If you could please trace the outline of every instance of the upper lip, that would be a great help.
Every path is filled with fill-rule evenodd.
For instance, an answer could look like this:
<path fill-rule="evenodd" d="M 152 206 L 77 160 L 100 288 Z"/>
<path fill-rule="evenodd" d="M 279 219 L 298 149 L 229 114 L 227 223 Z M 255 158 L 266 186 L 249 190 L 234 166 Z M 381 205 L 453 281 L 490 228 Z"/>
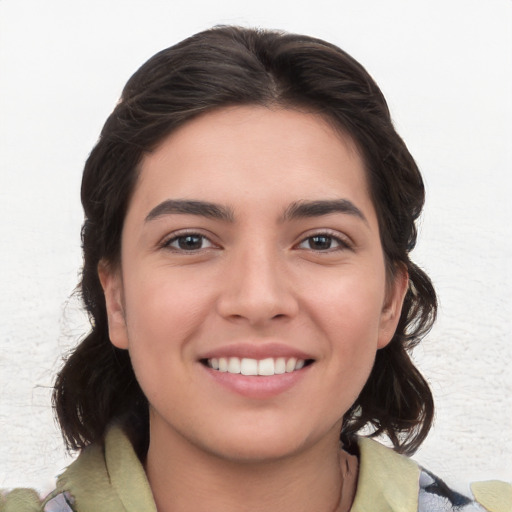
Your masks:
<path fill-rule="evenodd" d="M 302 351 L 294 347 L 279 343 L 236 343 L 217 347 L 205 352 L 200 356 L 200 360 L 224 357 L 230 357 L 247 358 L 261 360 L 267 358 L 276 358 L 281 357 L 308 360 L 315 359 L 312 355 Z"/>

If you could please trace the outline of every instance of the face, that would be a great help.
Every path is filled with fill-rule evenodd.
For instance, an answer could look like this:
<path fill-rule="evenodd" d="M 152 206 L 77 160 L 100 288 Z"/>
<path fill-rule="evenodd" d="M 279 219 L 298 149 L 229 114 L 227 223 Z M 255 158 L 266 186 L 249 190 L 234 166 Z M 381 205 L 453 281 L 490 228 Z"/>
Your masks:
<path fill-rule="evenodd" d="M 100 276 L 106 295 L 111 341 L 119 348 L 128 349 L 137 378 L 150 404 L 150 438 L 186 443 L 206 452 L 226 458 L 247 460 L 277 458 L 296 453 L 324 440 L 337 442 L 343 415 L 357 397 L 369 375 L 377 350 L 389 343 L 397 324 L 407 280 L 399 271 L 391 286 L 387 278 L 375 210 L 369 196 L 363 163 L 352 141 L 334 131 L 322 117 L 291 110 L 256 107 L 236 107 L 205 114 L 178 129 L 142 160 L 140 176 L 124 222 L 120 269 L 100 264 Z"/>

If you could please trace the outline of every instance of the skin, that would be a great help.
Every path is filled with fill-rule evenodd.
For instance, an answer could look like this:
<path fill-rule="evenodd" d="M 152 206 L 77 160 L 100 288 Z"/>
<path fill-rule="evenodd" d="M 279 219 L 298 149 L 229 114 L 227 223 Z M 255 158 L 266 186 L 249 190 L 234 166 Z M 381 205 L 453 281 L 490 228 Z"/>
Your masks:
<path fill-rule="evenodd" d="M 350 138 L 339 134 L 319 115 L 286 109 L 246 106 L 219 110 L 200 116 L 174 132 L 142 160 L 140 176 L 126 216 L 122 237 L 121 266 L 114 268 L 103 262 L 98 269 L 106 297 L 111 341 L 117 347 L 129 350 L 136 376 L 150 403 L 150 442 L 146 469 L 159 511 L 268 510 L 275 507 L 282 511 L 341 510 L 349 506 L 355 488 L 343 488 L 344 502 L 339 502 L 343 453 L 339 449 L 339 434 L 343 416 L 368 379 L 377 350 L 389 343 L 396 328 L 407 283 L 407 274 L 398 270 L 391 284 L 386 273 L 376 214 L 368 192 L 363 162 Z M 231 348 L 273 352 L 277 343 L 281 349 L 299 350 L 312 361 L 284 392 L 250 396 L 221 384 L 201 360 L 212 351 L 230 352 Z M 226 218 L 154 209 L 167 200 L 191 200 L 213 203 L 223 209 Z M 294 217 L 292 206 L 308 201 L 349 201 L 357 210 Z M 250 379 L 272 379 L 276 377 L 246 377 Z M 182 249 L 192 240 L 192 250 Z"/>

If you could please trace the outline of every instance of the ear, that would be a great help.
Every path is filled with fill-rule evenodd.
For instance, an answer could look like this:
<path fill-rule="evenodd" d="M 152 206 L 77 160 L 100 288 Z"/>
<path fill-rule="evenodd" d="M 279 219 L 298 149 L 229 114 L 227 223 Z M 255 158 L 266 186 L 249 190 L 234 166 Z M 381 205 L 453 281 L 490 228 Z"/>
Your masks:
<path fill-rule="evenodd" d="M 102 260 L 98 265 L 98 273 L 105 297 L 108 321 L 109 337 L 112 344 L 118 348 L 123 349 L 128 349 L 128 340 L 125 316 L 123 294 L 123 285 L 121 272 L 119 268 L 114 269 L 111 265 Z"/>
<path fill-rule="evenodd" d="M 401 315 L 403 302 L 409 285 L 409 278 L 407 270 L 404 265 L 398 265 L 391 282 L 388 286 L 385 303 L 381 313 L 379 328 L 378 348 L 384 348 L 390 342 L 394 335 Z"/>

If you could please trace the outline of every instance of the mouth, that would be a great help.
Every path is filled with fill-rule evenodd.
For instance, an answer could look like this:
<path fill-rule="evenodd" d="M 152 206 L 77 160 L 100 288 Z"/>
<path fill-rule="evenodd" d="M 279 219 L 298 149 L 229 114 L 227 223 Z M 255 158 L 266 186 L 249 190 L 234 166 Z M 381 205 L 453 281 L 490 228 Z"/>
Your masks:
<path fill-rule="evenodd" d="M 233 357 L 221 357 L 217 358 L 202 359 L 200 362 L 205 366 L 213 370 L 220 372 L 234 374 L 239 374 L 249 376 L 272 376 L 299 371 L 305 367 L 310 365 L 315 361 L 312 359 L 300 359 L 293 357 L 284 357 L 257 359 Z"/>

